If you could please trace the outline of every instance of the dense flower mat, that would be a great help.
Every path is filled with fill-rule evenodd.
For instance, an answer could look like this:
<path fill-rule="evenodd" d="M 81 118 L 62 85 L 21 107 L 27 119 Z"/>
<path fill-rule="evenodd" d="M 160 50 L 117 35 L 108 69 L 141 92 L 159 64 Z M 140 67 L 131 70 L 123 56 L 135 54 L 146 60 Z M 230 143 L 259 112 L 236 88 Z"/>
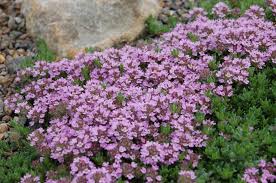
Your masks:
<path fill-rule="evenodd" d="M 9 98 L 6 102 L 17 113 L 26 114 L 32 125 L 37 128 L 29 137 L 32 145 L 44 156 L 50 155 L 50 157 L 70 167 L 71 176 L 58 180 L 66 182 L 115 182 L 122 178 L 131 181 L 159 182 L 163 179 L 159 172 L 161 165 L 172 165 L 182 160 L 184 165 L 178 175 L 188 181 L 194 181 L 196 177 L 192 169 L 196 167 L 201 158 L 196 150 L 205 146 L 208 138 L 202 129 L 212 127 L 216 122 L 204 117 L 211 114 L 209 93 L 224 97 L 229 97 L 233 94 L 232 86 L 236 84 L 248 84 L 248 67 L 255 67 L 261 69 L 269 62 L 276 63 L 276 29 L 272 22 L 265 21 L 263 9 L 253 5 L 242 17 L 235 19 L 223 19 L 229 10 L 223 3 L 214 7 L 214 12 L 221 19 L 209 20 L 202 9 L 196 9 L 190 12 L 190 18 L 195 20 L 187 24 L 180 24 L 171 32 L 165 34 L 154 43 L 142 48 L 137 48 L 126 46 L 120 49 L 111 48 L 104 51 L 91 54 L 80 54 L 73 60 L 65 59 L 57 63 L 38 62 L 33 68 L 29 68 L 18 74 L 17 82 L 26 82 L 21 92 Z M 37 182 L 40 178 L 26 175 L 21 182 Z M 267 167 L 266 180 L 274 180 L 273 169 Z M 250 175 L 257 170 L 252 168 L 247 170 L 243 180 L 250 181 Z M 97 163 L 97 157 L 102 153 L 104 158 L 101 163 Z M 56 182 L 49 174 L 46 182 Z M 262 161 L 261 167 L 273 166 Z"/>

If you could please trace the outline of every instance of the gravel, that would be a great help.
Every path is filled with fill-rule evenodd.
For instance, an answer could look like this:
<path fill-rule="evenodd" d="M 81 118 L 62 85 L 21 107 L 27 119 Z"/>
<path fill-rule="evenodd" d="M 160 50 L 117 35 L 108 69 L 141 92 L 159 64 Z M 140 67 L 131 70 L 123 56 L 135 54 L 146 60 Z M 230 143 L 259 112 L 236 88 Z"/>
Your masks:
<path fill-rule="evenodd" d="M 193 5 L 197 4 L 198 0 L 163 0 L 163 8 L 160 15 L 159 15 L 158 19 L 164 23 L 167 23 L 168 21 L 168 17 L 173 16 L 177 18 L 178 18 L 179 21 L 185 22 L 186 20 L 186 16 L 189 10 Z"/>
<path fill-rule="evenodd" d="M 12 91 L 11 85 L 14 78 L 15 73 L 19 68 L 20 61 L 27 56 L 33 56 L 35 52 L 35 46 L 34 42 L 31 38 L 26 32 L 25 21 L 24 17 L 21 12 L 21 6 L 22 0 L 0 0 L 0 121 L 7 121 L 11 119 L 11 111 L 7 110 L 4 110 L 5 108 L 3 101 Z"/>

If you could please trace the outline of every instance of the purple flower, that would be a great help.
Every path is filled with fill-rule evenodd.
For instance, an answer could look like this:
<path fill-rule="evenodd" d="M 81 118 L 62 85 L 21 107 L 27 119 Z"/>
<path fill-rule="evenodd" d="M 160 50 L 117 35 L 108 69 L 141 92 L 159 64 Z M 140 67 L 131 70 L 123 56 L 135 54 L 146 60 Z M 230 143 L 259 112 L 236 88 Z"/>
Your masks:
<path fill-rule="evenodd" d="M 25 176 L 21 178 L 20 183 L 40 183 L 40 178 L 36 176 L 34 176 L 30 174 L 26 174 Z"/>
<path fill-rule="evenodd" d="M 220 2 L 218 3 L 213 7 L 212 12 L 214 15 L 220 18 L 224 18 L 226 15 L 230 13 L 230 10 L 228 6 L 223 2 Z"/>

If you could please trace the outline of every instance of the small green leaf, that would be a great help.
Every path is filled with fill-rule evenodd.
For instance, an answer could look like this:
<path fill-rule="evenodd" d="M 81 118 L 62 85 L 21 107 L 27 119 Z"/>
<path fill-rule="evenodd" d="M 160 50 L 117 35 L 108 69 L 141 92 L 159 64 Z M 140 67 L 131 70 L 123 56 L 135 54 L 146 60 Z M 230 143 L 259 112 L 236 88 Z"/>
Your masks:
<path fill-rule="evenodd" d="M 122 103 L 125 102 L 126 98 L 123 94 L 124 93 L 119 92 L 116 97 L 116 102 L 120 105 L 124 104 Z"/>
<path fill-rule="evenodd" d="M 172 132 L 172 130 L 169 124 L 164 125 L 166 126 L 161 126 L 160 129 L 161 134 L 168 135 Z"/>
<path fill-rule="evenodd" d="M 43 60 L 48 61 L 50 62 L 55 60 L 56 58 L 56 56 L 54 52 L 48 48 L 47 44 L 46 43 L 43 39 L 39 39 L 36 44 L 37 50 L 37 55 L 35 57 L 36 62 L 38 60 Z"/>
<path fill-rule="evenodd" d="M 126 181 L 122 180 L 122 178 L 119 179 L 119 181 L 118 179 L 116 183 L 124 183 Z"/>
<path fill-rule="evenodd" d="M 146 25 L 147 31 L 150 35 L 155 36 L 159 35 L 165 32 L 167 32 L 171 29 L 170 28 L 168 25 L 164 25 L 162 22 L 158 21 L 155 17 L 151 16 L 146 20 Z M 171 21 L 172 24 L 175 22 Z"/>
<path fill-rule="evenodd" d="M 232 177 L 234 172 L 236 171 L 227 166 L 226 166 L 224 167 L 223 168 L 221 172 L 220 170 L 220 172 L 222 179 L 226 180 L 231 178 Z"/>
<path fill-rule="evenodd" d="M 179 21 L 177 17 L 173 16 L 169 16 L 168 19 L 168 24 L 170 28 L 174 28 L 177 24 Z"/>
<path fill-rule="evenodd" d="M 205 114 L 200 112 L 197 112 L 195 115 L 195 121 L 197 122 L 201 122 L 199 123 L 203 122 L 204 118 L 205 120 Z"/>
<path fill-rule="evenodd" d="M 210 75 L 208 76 L 206 81 L 208 82 L 206 83 L 216 83 L 217 81 L 216 77 L 212 75 Z"/>
<path fill-rule="evenodd" d="M 100 166 L 104 163 L 105 159 L 104 154 L 101 152 L 100 152 L 96 154 L 97 155 L 91 158 L 94 163 L 98 166 Z"/>
<path fill-rule="evenodd" d="M 191 32 L 187 33 L 188 40 L 189 39 L 193 42 L 197 42 L 199 40 L 198 36 L 194 34 Z"/>
<path fill-rule="evenodd" d="M 186 153 L 182 152 L 184 153 L 180 153 L 179 156 L 179 161 L 183 161 L 185 159 L 186 155 Z"/>
<path fill-rule="evenodd" d="M 208 68 L 209 66 L 210 70 L 214 71 L 218 69 L 218 65 L 219 65 L 216 61 L 212 61 L 208 63 Z"/>
<path fill-rule="evenodd" d="M 180 104 L 178 103 L 173 103 L 171 104 L 170 105 L 170 109 L 171 113 L 175 114 L 180 113 L 182 109 Z"/>
<path fill-rule="evenodd" d="M 101 59 L 95 59 L 94 62 L 94 66 L 97 68 L 102 68 L 102 64 L 100 60 Z"/>
<path fill-rule="evenodd" d="M 95 50 L 95 48 L 91 47 L 87 47 L 86 49 L 85 47 L 85 52 L 88 53 L 93 53 Z"/>
<path fill-rule="evenodd" d="M 176 58 L 179 56 L 179 50 L 175 49 L 174 48 L 171 52 L 171 55 Z"/>
<path fill-rule="evenodd" d="M 275 143 L 271 145 L 268 150 L 272 153 L 275 154 L 276 154 L 276 144 Z"/>
<path fill-rule="evenodd" d="M 74 82 L 74 84 L 81 86 L 83 86 L 83 82 L 79 79 L 75 79 Z"/>
<path fill-rule="evenodd" d="M 82 68 L 81 72 L 83 77 L 84 77 L 85 81 L 91 80 L 90 79 L 90 68 L 87 66 L 86 66 Z"/>
<path fill-rule="evenodd" d="M 119 65 L 119 69 L 121 76 L 123 74 L 125 70 L 124 69 L 124 65 L 122 64 Z"/>

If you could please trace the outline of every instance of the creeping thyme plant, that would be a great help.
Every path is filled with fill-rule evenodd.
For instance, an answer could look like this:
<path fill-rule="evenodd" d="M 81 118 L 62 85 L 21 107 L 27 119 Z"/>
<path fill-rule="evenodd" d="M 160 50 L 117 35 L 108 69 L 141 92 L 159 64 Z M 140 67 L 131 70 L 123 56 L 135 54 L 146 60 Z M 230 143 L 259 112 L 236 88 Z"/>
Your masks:
<path fill-rule="evenodd" d="M 264 9 L 255 5 L 250 7 L 242 16 L 236 19 L 226 19 L 234 11 L 224 3 L 218 3 L 212 10 L 214 20 L 206 17 L 207 13 L 201 8 L 195 8 L 189 12 L 190 23 L 179 24 L 170 32 L 164 34 L 153 43 L 141 48 L 126 46 L 120 49 L 112 48 L 99 52 L 80 54 L 73 60 L 64 59 L 58 62 L 50 63 L 41 61 L 19 73 L 16 82 L 25 84 L 20 92 L 10 97 L 5 103 L 17 113 L 27 116 L 30 121 L 30 126 L 35 129 L 28 138 L 32 146 L 36 148 L 41 157 L 41 163 L 46 156 L 57 162 L 61 166 L 65 167 L 62 176 L 53 170 L 46 173 L 43 181 L 50 183 L 63 182 L 192 182 L 271 182 L 275 181 L 275 140 L 273 136 L 275 128 L 275 106 L 275 80 L 275 72 L 274 65 L 276 61 L 276 26 L 271 22 L 266 20 Z M 21 183 L 37 182 L 41 181 L 41 177 L 33 172 L 21 178 Z M 275 13 L 275 1 L 269 1 L 271 10 Z M 258 97 L 261 101 L 255 101 Z"/>

